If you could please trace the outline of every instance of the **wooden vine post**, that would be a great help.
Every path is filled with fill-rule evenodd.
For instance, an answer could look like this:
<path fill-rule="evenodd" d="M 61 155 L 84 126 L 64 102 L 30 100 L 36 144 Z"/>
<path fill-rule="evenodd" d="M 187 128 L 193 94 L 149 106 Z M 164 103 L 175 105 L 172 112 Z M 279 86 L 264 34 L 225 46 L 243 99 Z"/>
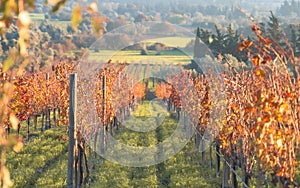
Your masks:
<path fill-rule="evenodd" d="M 42 115 L 42 121 L 41 119 L 42 123 L 41 130 L 43 132 L 45 128 L 45 114 L 43 110 Z"/>
<path fill-rule="evenodd" d="M 57 126 L 56 121 L 56 108 L 54 106 L 53 111 L 53 122 L 54 126 Z"/>
<path fill-rule="evenodd" d="M 34 116 L 34 129 L 36 132 L 37 128 L 37 122 L 38 118 L 37 120 L 38 116 L 36 113 Z"/>
<path fill-rule="evenodd" d="M 30 116 L 28 116 L 27 121 L 27 142 L 29 140 L 30 134 Z"/>
<path fill-rule="evenodd" d="M 50 112 L 47 106 L 46 113 L 46 130 L 50 129 Z M 47 92 L 46 96 L 47 94 L 48 106 L 50 102 L 49 99 L 49 73 L 46 73 L 46 82 L 47 86 L 45 87 L 47 87 L 47 91 L 45 92 Z"/>
<path fill-rule="evenodd" d="M 103 75 L 102 80 L 102 96 L 103 102 L 102 106 L 103 116 L 103 126 L 100 128 L 102 129 L 101 134 L 101 144 L 100 149 L 101 153 L 104 153 L 105 152 L 106 142 L 106 128 L 107 124 L 106 119 L 106 77 L 107 76 Z"/>
<path fill-rule="evenodd" d="M 74 162 L 75 138 L 76 118 L 76 87 L 77 75 L 75 74 L 71 74 L 70 77 L 70 86 L 69 111 L 69 121 L 68 134 L 69 138 L 68 155 L 68 167 L 67 186 L 68 188 L 72 188 L 76 186 L 76 184 L 74 184 Z"/>

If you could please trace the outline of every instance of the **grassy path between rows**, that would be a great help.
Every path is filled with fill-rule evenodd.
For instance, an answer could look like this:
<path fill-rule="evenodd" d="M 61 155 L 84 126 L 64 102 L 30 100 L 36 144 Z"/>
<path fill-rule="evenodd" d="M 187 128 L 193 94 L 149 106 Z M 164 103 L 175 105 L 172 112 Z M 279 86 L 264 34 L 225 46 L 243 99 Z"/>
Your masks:
<path fill-rule="evenodd" d="M 160 187 L 220 187 L 221 178 L 214 178 L 214 169 L 209 169 L 208 164 L 200 164 L 200 154 L 197 150 L 192 140 L 178 153 L 162 163 L 147 167 L 132 167 L 122 166 L 107 160 L 98 159 L 101 161 L 96 167 L 92 177 L 92 184 L 88 187 Z M 156 104 L 149 105 L 149 101 L 145 101 L 133 114 L 135 118 L 146 121 L 147 118 L 156 117 L 157 113 L 165 113 L 165 118 L 159 127 L 152 131 L 146 132 L 148 133 L 135 132 L 123 126 L 116 134 L 116 138 L 124 143 L 136 146 L 145 146 L 154 145 L 168 138 L 174 131 L 177 125 L 177 121 L 170 116 L 162 107 Z M 136 127 L 134 119 L 129 119 L 126 123 L 135 125 Z M 141 122 L 139 126 L 148 126 Z"/>
<path fill-rule="evenodd" d="M 174 156 L 159 164 L 145 167 L 132 167 L 124 166 L 105 160 L 98 156 L 94 163 L 94 168 L 91 175 L 91 180 L 86 187 L 93 187 L 97 188 L 102 187 L 178 187 L 220 187 L 221 178 L 214 178 L 214 169 L 210 169 L 208 164 L 200 164 L 200 154 L 194 145 L 192 139 L 183 149 Z M 20 153 L 16 153 L 12 151 L 8 153 L 7 158 L 8 167 L 11 172 L 11 176 L 14 182 L 14 187 L 66 187 L 67 163 L 67 141 L 61 138 L 66 137 L 65 127 L 48 130 L 42 133 L 38 137 L 27 143 Z M 155 145 L 169 137 L 174 131 L 177 125 L 177 121 L 171 117 L 169 113 L 160 105 L 145 100 L 134 112 L 131 118 L 126 121 L 126 125 L 135 127 L 142 126 L 149 126 L 149 123 L 155 123 L 155 118 L 158 113 L 163 114 L 164 118 L 159 127 L 148 132 L 138 132 L 131 130 L 126 126 L 122 126 L 115 134 L 115 138 L 125 144 L 135 146 L 151 146 Z M 141 120 L 137 125 L 137 119 Z"/>

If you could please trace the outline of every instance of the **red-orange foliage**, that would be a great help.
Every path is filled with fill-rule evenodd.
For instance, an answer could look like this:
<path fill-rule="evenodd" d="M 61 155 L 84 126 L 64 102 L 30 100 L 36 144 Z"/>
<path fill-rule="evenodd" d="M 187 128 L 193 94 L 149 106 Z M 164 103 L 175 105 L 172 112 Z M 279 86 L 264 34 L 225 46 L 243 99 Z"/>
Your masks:
<path fill-rule="evenodd" d="M 168 99 L 170 97 L 172 90 L 172 85 L 168 83 L 162 82 L 158 83 L 155 87 L 155 94 L 157 98 L 161 99 L 161 100 L 165 98 Z"/>

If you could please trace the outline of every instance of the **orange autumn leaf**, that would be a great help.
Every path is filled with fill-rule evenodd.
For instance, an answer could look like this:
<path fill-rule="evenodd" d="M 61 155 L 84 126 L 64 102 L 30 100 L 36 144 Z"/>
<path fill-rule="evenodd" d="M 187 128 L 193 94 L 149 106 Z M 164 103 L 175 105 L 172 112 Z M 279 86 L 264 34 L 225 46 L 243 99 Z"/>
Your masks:
<path fill-rule="evenodd" d="M 253 43 L 251 40 L 248 39 L 243 43 L 245 48 L 246 48 L 250 47 Z"/>
<path fill-rule="evenodd" d="M 239 125 L 235 128 L 239 131 L 242 131 L 243 129 L 244 128 L 240 125 Z"/>
<path fill-rule="evenodd" d="M 267 38 L 265 38 L 263 39 L 266 44 L 266 45 L 270 45 L 271 43 L 271 41 Z"/>
<path fill-rule="evenodd" d="M 236 108 L 238 105 L 236 103 L 232 103 L 231 106 L 232 108 Z"/>
<path fill-rule="evenodd" d="M 239 44 L 238 46 L 238 50 L 241 51 L 250 47 L 253 43 L 251 40 L 247 39 L 246 40 Z"/>
<path fill-rule="evenodd" d="M 267 123 L 271 121 L 270 115 L 265 115 L 262 120 L 263 123 Z"/>
<path fill-rule="evenodd" d="M 252 57 L 252 64 L 255 66 L 259 66 L 260 59 L 259 55 L 256 55 Z"/>
<path fill-rule="evenodd" d="M 277 176 L 278 176 L 280 177 L 284 175 L 284 168 L 281 168 L 279 172 L 278 171 Z"/>
<path fill-rule="evenodd" d="M 103 24 L 108 20 L 105 16 L 99 15 L 101 16 L 94 16 L 92 19 L 92 25 L 94 29 L 94 30 L 97 34 L 102 35 L 104 33 L 105 29 Z"/>
<path fill-rule="evenodd" d="M 266 76 L 266 72 L 262 69 L 256 69 L 255 74 L 257 76 L 261 78 L 262 79 Z"/>
<path fill-rule="evenodd" d="M 245 110 L 246 112 L 250 112 L 250 113 L 254 112 L 255 109 L 253 107 L 249 106 L 250 107 L 246 107 Z"/>
<path fill-rule="evenodd" d="M 287 98 L 291 96 L 291 92 L 286 92 L 285 97 Z"/>

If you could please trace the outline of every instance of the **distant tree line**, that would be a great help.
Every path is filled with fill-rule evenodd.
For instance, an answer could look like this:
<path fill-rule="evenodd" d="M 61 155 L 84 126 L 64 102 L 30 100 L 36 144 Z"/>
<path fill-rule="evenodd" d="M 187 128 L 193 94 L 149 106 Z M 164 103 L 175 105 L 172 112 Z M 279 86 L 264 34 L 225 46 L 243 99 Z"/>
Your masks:
<path fill-rule="evenodd" d="M 241 35 L 240 31 L 233 29 L 230 23 L 225 32 L 223 32 L 215 25 L 215 32 L 199 28 L 197 29 L 196 36 L 200 38 L 202 42 L 204 42 L 210 49 L 215 56 L 221 55 L 223 56 L 226 54 L 231 54 L 235 57 L 240 61 L 247 61 L 248 59 L 247 54 L 242 53 L 237 49 L 241 41 L 239 40 Z M 260 23 L 259 26 L 261 30 L 267 37 L 271 39 L 270 43 L 277 43 L 281 45 L 284 50 L 290 46 L 291 46 L 296 57 L 300 57 L 300 24 L 296 25 L 290 25 L 286 26 L 281 24 L 278 18 L 271 12 L 269 19 L 266 23 Z M 194 54 L 196 57 L 201 55 L 197 54 L 197 49 Z M 252 36 L 248 36 L 250 40 Z"/>
<path fill-rule="evenodd" d="M 298 16 L 300 16 L 300 1 L 298 0 L 297 1 L 293 0 L 290 2 L 286 0 L 285 0 L 282 5 L 278 8 L 277 13 L 279 15 L 284 16 L 288 16 L 294 14 Z"/>

